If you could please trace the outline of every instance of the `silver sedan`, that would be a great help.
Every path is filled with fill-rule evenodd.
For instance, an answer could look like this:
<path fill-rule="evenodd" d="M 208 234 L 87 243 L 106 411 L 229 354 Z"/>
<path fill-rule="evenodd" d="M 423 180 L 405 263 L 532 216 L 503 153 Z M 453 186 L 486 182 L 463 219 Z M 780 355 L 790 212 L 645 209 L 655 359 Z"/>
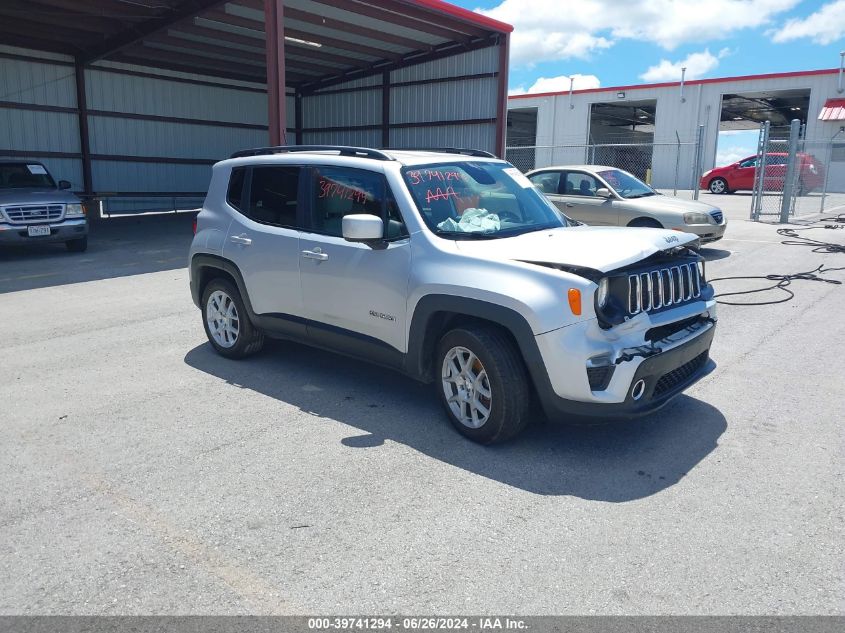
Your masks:
<path fill-rule="evenodd" d="M 701 202 L 662 195 L 631 174 L 614 167 L 591 165 L 548 166 L 525 174 L 531 182 L 552 201 L 561 212 L 570 217 L 589 225 L 604 225 L 664 228 L 697 234 L 702 243 L 712 242 L 722 238 L 726 228 L 726 221 L 720 208 Z"/>

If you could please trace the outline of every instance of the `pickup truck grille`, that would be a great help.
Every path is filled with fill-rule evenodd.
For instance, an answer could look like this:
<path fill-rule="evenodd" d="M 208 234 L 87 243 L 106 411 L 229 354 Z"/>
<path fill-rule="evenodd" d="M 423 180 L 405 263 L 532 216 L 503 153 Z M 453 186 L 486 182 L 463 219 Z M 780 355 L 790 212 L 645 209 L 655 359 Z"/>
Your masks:
<path fill-rule="evenodd" d="M 628 276 L 628 289 L 627 306 L 628 314 L 633 316 L 642 312 L 651 312 L 667 307 L 685 303 L 701 296 L 701 281 L 698 267 L 696 263 L 686 263 L 680 265 L 663 268 Z"/>
<path fill-rule="evenodd" d="M 15 224 L 27 224 L 57 221 L 61 218 L 64 210 L 64 205 L 60 204 L 52 205 L 36 205 L 14 206 L 4 207 L 2 210 L 9 222 Z"/>

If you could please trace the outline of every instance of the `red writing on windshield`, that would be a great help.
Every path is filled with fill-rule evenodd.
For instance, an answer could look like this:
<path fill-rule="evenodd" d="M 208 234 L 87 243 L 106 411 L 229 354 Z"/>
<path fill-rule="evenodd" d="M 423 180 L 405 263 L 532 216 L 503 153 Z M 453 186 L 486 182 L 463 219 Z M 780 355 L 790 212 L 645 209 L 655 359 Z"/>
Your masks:
<path fill-rule="evenodd" d="M 456 181 L 462 180 L 464 178 L 460 172 L 452 170 L 416 170 L 407 172 L 412 185 L 417 185 L 424 182 L 441 181 L 441 182 Z"/>
<path fill-rule="evenodd" d="M 453 187 L 449 186 L 444 189 L 438 187 L 434 189 L 429 189 L 426 194 L 426 202 L 429 203 L 435 200 L 447 200 L 450 198 L 459 198 Z"/>
<path fill-rule="evenodd" d="M 343 185 L 336 182 L 321 178 L 319 182 L 319 198 L 329 198 L 331 197 L 355 201 L 363 204 L 367 199 L 367 194 L 362 190 Z"/>

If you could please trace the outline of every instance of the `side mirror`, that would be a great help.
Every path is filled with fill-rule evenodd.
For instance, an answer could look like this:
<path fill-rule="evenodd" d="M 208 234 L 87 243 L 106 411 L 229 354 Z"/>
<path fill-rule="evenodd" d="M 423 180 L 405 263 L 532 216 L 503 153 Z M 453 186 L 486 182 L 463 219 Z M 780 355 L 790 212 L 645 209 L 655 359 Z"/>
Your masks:
<path fill-rule="evenodd" d="M 368 214 L 352 214 L 342 217 L 342 234 L 344 239 L 351 242 L 369 242 L 383 239 L 384 233 L 384 225 L 382 219 L 374 215 Z"/>
<path fill-rule="evenodd" d="M 596 190 L 596 196 L 604 198 L 609 199 L 613 197 L 613 195 L 609 189 L 603 187 Z"/>
<path fill-rule="evenodd" d="M 71 189 L 72 185 L 69 181 L 65 180 L 60 180 L 58 183 L 58 188 L 64 190 Z"/>

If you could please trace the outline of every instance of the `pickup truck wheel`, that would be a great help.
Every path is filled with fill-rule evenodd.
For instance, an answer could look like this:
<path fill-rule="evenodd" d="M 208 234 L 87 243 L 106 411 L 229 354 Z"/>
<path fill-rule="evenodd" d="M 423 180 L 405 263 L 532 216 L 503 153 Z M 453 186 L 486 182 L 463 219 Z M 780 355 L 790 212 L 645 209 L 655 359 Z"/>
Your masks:
<path fill-rule="evenodd" d="M 88 242 L 87 237 L 85 237 L 65 242 L 66 247 L 69 252 L 85 252 L 87 249 Z"/>
<path fill-rule="evenodd" d="M 204 306 L 203 323 L 209 341 L 218 353 L 228 358 L 239 359 L 250 355 L 260 350 L 264 342 L 264 335 L 255 328 L 248 318 L 245 307 L 238 291 L 230 282 L 222 279 L 213 279 L 206 287 L 203 293 L 202 305 Z"/>
<path fill-rule="evenodd" d="M 460 433 L 479 443 L 490 444 L 503 441 L 515 436 L 524 429 L 528 421 L 528 410 L 531 398 L 527 373 L 521 358 L 510 339 L 496 329 L 483 327 L 451 330 L 441 338 L 437 348 L 436 365 L 440 370 L 437 391 L 451 422 Z"/>

